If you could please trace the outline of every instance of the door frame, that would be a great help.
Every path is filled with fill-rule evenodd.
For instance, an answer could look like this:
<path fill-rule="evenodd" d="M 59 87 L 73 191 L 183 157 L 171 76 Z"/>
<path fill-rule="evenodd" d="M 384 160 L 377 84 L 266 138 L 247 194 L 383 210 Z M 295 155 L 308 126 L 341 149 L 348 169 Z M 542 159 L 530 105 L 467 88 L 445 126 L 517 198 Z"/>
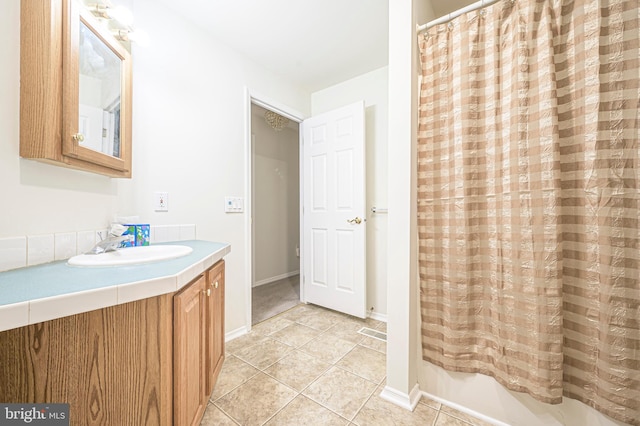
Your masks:
<path fill-rule="evenodd" d="M 254 104 L 275 112 L 299 124 L 299 178 L 300 204 L 299 208 L 300 222 L 300 277 L 304 276 L 303 264 L 304 254 L 302 240 L 303 223 L 302 216 L 302 196 L 304 171 L 303 162 L 303 142 L 302 122 L 305 118 L 304 114 L 277 101 L 256 92 L 250 88 L 245 86 L 245 133 L 244 137 L 245 151 L 245 206 L 244 219 L 245 241 L 245 290 L 246 294 L 245 303 L 245 314 L 246 332 L 250 331 L 252 327 L 252 285 L 254 272 L 253 241 L 253 228 L 252 223 L 253 207 L 252 203 L 253 195 L 252 154 L 252 122 L 251 105 Z M 300 299 L 304 302 L 304 286 L 301 278 L 300 287 Z"/>

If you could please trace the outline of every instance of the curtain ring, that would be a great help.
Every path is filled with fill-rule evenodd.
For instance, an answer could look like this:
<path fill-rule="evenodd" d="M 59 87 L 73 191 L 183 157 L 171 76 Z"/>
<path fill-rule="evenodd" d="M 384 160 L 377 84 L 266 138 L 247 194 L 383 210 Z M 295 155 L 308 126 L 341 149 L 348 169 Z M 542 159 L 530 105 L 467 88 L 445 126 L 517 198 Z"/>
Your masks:
<path fill-rule="evenodd" d="M 448 30 L 451 31 L 454 29 L 454 24 L 451 22 L 450 21 L 447 25 Z"/>
<path fill-rule="evenodd" d="M 480 15 L 483 19 L 486 15 L 487 14 L 486 9 L 482 9 L 481 11 L 480 9 Z"/>

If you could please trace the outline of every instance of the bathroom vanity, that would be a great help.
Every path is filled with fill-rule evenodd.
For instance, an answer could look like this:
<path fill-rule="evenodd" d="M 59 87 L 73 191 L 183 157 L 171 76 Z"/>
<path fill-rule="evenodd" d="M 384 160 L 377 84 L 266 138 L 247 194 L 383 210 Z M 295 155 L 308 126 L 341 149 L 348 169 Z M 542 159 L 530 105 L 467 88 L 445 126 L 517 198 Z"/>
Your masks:
<path fill-rule="evenodd" d="M 0 401 L 10 403 L 46 402 L 70 404 L 71 425 L 118 424 L 198 425 L 224 359 L 224 308 L 225 266 L 223 258 L 230 250 L 229 245 L 202 241 L 187 241 L 194 251 L 187 256 L 156 263 L 118 267 L 78 268 L 59 262 L 0 273 L 0 341 Z M 26 324 L 5 321 L 11 316 L 15 322 L 21 307 L 27 305 Z"/>

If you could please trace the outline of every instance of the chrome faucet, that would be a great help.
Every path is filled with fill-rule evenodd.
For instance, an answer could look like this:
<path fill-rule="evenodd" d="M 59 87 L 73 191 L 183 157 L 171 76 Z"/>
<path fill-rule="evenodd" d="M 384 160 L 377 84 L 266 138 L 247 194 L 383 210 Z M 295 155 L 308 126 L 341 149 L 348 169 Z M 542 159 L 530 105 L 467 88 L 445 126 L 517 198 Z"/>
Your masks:
<path fill-rule="evenodd" d="M 113 236 L 111 235 L 97 243 L 96 245 L 84 254 L 99 254 L 107 252 L 114 251 L 122 247 L 122 243 L 131 239 L 131 235 L 117 236 Z"/>

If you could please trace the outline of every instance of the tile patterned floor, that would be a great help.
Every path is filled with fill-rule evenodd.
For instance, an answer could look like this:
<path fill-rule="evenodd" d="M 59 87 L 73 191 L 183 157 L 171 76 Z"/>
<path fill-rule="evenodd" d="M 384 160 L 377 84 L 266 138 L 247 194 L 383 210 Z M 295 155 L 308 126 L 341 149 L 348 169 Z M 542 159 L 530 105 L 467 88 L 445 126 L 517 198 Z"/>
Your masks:
<path fill-rule="evenodd" d="M 488 424 L 426 398 L 422 399 L 413 413 L 379 398 L 386 380 L 386 343 L 357 333 L 363 326 L 386 332 L 386 324 L 372 319 L 362 320 L 311 305 L 300 305 L 255 326 L 250 333 L 227 343 L 227 357 L 200 426 L 227 425 L 306 425 L 310 426 L 323 425 L 387 425 L 484 426 Z"/>

